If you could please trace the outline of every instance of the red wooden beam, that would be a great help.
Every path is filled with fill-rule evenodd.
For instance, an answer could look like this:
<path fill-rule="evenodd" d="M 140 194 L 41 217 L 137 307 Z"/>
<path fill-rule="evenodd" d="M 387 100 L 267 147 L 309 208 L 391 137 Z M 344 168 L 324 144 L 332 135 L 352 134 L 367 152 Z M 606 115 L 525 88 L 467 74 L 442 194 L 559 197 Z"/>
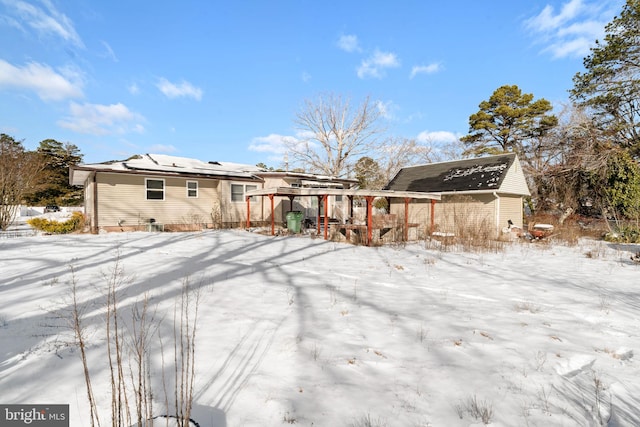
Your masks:
<path fill-rule="evenodd" d="M 371 246 L 372 236 L 372 231 L 373 227 L 372 220 L 372 207 L 375 197 L 371 196 L 366 196 L 365 199 L 366 199 L 367 217 L 367 246 Z"/>
<path fill-rule="evenodd" d="M 406 197 L 404 200 L 404 241 L 408 241 L 408 228 L 409 221 L 408 223 L 409 217 L 408 211 L 410 200 L 411 202 L 412 198 Z"/>
<path fill-rule="evenodd" d="M 323 195 L 322 198 L 323 198 L 324 210 L 324 239 L 327 240 L 328 238 L 328 195 Z"/>
<path fill-rule="evenodd" d="M 320 209 L 322 198 L 324 196 L 317 195 L 319 196 L 316 196 L 318 200 L 317 219 L 316 224 L 317 222 L 317 235 L 321 234 L 320 233 L 320 225 L 321 213 Z"/>
<path fill-rule="evenodd" d="M 275 223 L 274 204 L 274 196 L 273 194 L 269 194 L 268 196 L 270 200 L 271 212 L 271 235 L 274 236 L 275 234 Z"/>

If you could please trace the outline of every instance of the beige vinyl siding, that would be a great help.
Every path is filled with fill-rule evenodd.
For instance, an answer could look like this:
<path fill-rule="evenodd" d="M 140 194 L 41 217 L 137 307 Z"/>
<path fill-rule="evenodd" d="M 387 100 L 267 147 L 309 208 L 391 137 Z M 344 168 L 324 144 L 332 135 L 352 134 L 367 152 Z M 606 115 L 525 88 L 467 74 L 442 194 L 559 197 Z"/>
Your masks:
<path fill-rule="evenodd" d="M 521 228 L 523 227 L 523 205 L 522 198 L 517 196 L 500 196 L 500 221 L 499 225 L 500 229 L 507 227 L 509 218 L 511 219 L 514 225 Z"/>
<path fill-rule="evenodd" d="M 287 212 L 292 208 L 288 197 L 274 197 L 273 203 L 274 205 L 275 222 L 280 223 L 284 222 Z M 271 202 L 268 196 L 258 197 L 261 214 L 259 220 L 264 221 L 271 221 Z M 282 178 L 267 177 L 262 188 L 268 188 L 287 187 L 291 186 L 290 180 L 286 180 Z M 300 210 L 304 211 L 304 207 L 303 203 L 308 203 L 308 200 L 302 200 L 307 198 L 295 198 L 293 204 L 293 210 Z"/>
<path fill-rule="evenodd" d="M 220 204 L 222 215 L 222 222 L 224 226 L 237 226 L 246 223 L 247 211 L 247 205 L 245 197 L 242 201 L 231 201 L 231 185 L 241 185 L 246 188 L 247 185 L 257 188 L 261 188 L 261 182 L 241 181 L 221 181 L 220 188 Z M 251 220 L 259 220 L 261 215 L 261 202 L 259 196 L 251 201 Z"/>
<path fill-rule="evenodd" d="M 496 230 L 496 199 L 491 193 L 471 196 L 443 196 L 441 201 L 435 204 L 435 230 L 443 232 L 452 233 L 458 236 L 469 233 L 470 231 L 479 229 L 492 230 Z"/>
<path fill-rule="evenodd" d="M 504 180 L 499 190 L 500 193 L 506 193 L 520 195 L 530 195 L 530 193 L 520 164 L 518 161 L 514 161 L 514 162 L 507 172 L 505 176 Z"/>
<path fill-rule="evenodd" d="M 498 199 L 492 194 L 481 194 L 472 196 L 443 196 L 442 200 L 435 203 L 435 231 L 451 233 L 458 235 L 466 229 L 472 228 L 488 230 L 489 232 L 498 234 L 507 225 L 507 221 L 511 219 L 515 226 L 523 227 L 523 215 L 522 196 L 498 195 Z M 429 200 L 413 200 L 408 207 L 408 223 L 417 223 L 420 235 L 429 235 L 431 220 L 430 216 L 431 208 Z M 397 215 L 399 221 L 404 222 L 404 203 L 399 199 L 393 199 L 390 213 Z"/>
<path fill-rule="evenodd" d="M 418 224 L 417 228 L 412 226 L 409 230 L 409 239 L 420 239 L 430 235 L 431 229 L 431 200 L 419 199 L 414 199 L 408 204 L 407 215 L 409 224 Z M 404 223 L 405 219 L 405 207 L 404 200 L 399 198 L 392 198 L 390 206 L 390 213 L 395 214 L 399 223 Z"/>
<path fill-rule="evenodd" d="M 408 223 L 417 223 L 423 225 L 429 226 L 430 224 L 431 201 L 422 199 L 412 199 L 408 206 Z M 404 200 L 395 198 L 391 200 L 390 211 L 391 214 L 395 214 L 400 222 L 404 222 L 405 216 L 405 207 Z"/>
<path fill-rule="evenodd" d="M 175 224 L 211 223 L 213 210 L 218 202 L 217 188 L 219 184 L 218 180 L 160 176 L 153 176 L 107 173 L 98 173 L 97 179 L 98 189 L 98 222 L 100 227 L 109 227 L 118 226 L 133 227 L 143 225 L 151 218 L 164 225 Z M 146 193 L 145 178 L 152 179 L 164 180 L 164 200 L 146 200 Z M 187 198 L 186 181 L 198 181 L 198 198 Z"/>
<path fill-rule="evenodd" d="M 95 205 L 94 191 L 95 185 L 93 182 L 93 174 L 90 174 L 88 180 L 84 183 L 85 193 L 85 214 L 89 221 L 89 225 L 92 231 L 95 231 L 96 224 L 95 223 L 95 211 L 94 213 Z"/>

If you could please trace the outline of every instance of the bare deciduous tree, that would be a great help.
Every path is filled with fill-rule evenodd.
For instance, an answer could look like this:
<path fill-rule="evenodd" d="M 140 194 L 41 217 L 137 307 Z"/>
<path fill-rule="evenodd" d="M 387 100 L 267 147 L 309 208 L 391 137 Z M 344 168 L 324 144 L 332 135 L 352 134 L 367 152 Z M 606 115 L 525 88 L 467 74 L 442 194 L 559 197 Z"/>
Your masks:
<path fill-rule="evenodd" d="M 432 144 L 422 144 L 413 139 L 390 137 L 385 143 L 381 149 L 381 159 L 380 157 L 381 173 L 384 181 L 381 188 L 385 185 L 396 175 L 398 171 L 404 167 L 420 164 L 431 163 L 437 159 Z"/>
<path fill-rule="evenodd" d="M 374 189 L 383 189 L 388 182 L 404 167 L 435 162 L 457 158 L 448 150 L 454 146 L 441 146 L 431 141 L 418 142 L 418 140 L 398 137 L 389 137 L 377 147 L 371 156 L 363 156 L 354 164 L 354 174 L 361 188 Z M 462 152 L 461 143 L 458 152 Z"/>
<path fill-rule="evenodd" d="M 338 177 L 344 177 L 350 174 L 356 161 L 363 155 L 367 155 L 376 148 L 382 129 L 379 124 L 382 114 L 376 104 L 367 97 L 361 104 L 354 108 L 349 100 L 332 94 L 320 95 L 317 100 L 306 100 L 301 110 L 296 114 L 295 123 L 303 136 L 303 140 L 286 141 L 289 159 L 298 164 L 308 171 Z"/>
<path fill-rule="evenodd" d="M 5 230 L 10 226 L 14 219 L 18 208 L 25 196 L 32 188 L 44 166 L 41 158 L 37 153 L 26 151 L 20 141 L 16 141 L 11 136 L 4 134 L 0 134 L 0 229 Z"/>
<path fill-rule="evenodd" d="M 599 210 L 606 209 L 600 200 L 599 190 L 595 184 L 599 175 L 607 172 L 610 158 L 616 154 L 615 145 L 611 140 L 611 135 L 599 130 L 588 115 L 581 109 L 568 105 L 559 115 L 559 124 L 550 133 L 532 143 L 531 150 L 522 158 L 523 169 L 529 181 L 532 197 L 535 201 L 535 208 L 539 211 L 560 209 L 566 212 L 578 211 L 587 203 Z"/>

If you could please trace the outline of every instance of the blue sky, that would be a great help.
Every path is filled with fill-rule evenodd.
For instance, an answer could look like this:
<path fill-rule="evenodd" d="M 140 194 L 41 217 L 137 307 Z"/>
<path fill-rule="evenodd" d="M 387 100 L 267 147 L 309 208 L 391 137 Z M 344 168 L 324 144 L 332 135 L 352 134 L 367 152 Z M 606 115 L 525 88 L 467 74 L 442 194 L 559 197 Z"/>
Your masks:
<path fill-rule="evenodd" d="M 331 0 L 243 1 L 0 0 L 0 131 L 22 141 L 27 148 L 35 149 L 41 140 L 49 138 L 78 145 L 87 162 L 100 162 L 142 153 L 160 153 L 211 160 L 280 166 L 283 158 L 282 139 L 299 137 L 293 119 L 305 100 L 332 92 L 358 103 L 368 96 L 383 110 L 388 136 L 414 138 L 425 144 L 447 142 L 468 133 L 468 119 L 498 86 L 514 84 L 537 98 L 546 98 L 560 109 L 592 43 L 604 35 L 604 27 L 621 9 L 624 0 L 516 1 L 512 0 L 440 1 L 335 1 Z"/>

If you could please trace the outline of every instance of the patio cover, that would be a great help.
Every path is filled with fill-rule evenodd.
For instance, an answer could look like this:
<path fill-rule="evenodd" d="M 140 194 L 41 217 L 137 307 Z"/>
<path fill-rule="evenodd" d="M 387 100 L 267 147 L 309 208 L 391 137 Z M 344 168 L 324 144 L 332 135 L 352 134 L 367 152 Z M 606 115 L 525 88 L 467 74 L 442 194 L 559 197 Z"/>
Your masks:
<path fill-rule="evenodd" d="M 328 196 L 332 195 L 337 196 L 348 196 L 352 201 L 354 197 L 361 197 L 366 200 L 367 216 L 367 241 L 370 245 L 372 238 L 373 223 L 372 225 L 372 205 L 375 198 L 379 197 L 404 199 L 405 205 L 405 226 L 408 222 L 408 205 L 412 200 L 419 199 L 427 199 L 431 200 L 431 220 L 433 224 L 434 203 L 441 198 L 439 193 L 431 193 L 408 191 L 378 190 L 354 189 L 320 188 L 278 187 L 272 188 L 265 188 L 247 191 L 245 195 L 247 203 L 247 219 L 246 226 L 250 228 L 250 198 L 256 196 L 269 197 L 271 204 L 271 233 L 275 236 L 274 197 L 279 196 L 289 197 L 290 201 L 297 197 L 317 197 L 324 200 L 324 239 L 328 240 L 328 204 L 326 203 Z M 320 231 L 320 213 L 318 213 L 318 234 Z M 404 228 L 405 240 L 407 239 L 407 227 Z"/>

